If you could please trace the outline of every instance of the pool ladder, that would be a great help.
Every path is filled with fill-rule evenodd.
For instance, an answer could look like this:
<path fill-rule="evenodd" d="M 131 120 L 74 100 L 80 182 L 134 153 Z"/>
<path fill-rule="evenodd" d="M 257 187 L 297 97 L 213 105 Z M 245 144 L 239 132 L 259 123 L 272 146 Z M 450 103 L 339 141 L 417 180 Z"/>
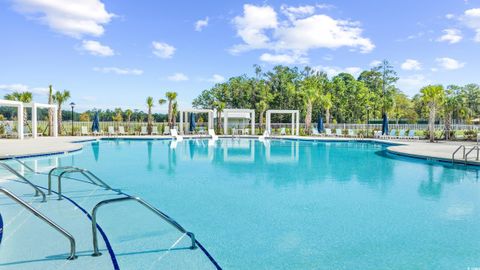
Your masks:
<path fill-rule="evenodd" d="M 454 164 L 455 160 L 455 156 L 461 149 L 462 151 L 462 158 L 466 166 L 468 163 L 468 157 L 472 152 L 476 150 L 476 161 L 478 161 L 480 156 L 480 150 L 479 145 L 476 145 L 469 149 L 467 149 L 465 145 L 460 145 L 452 154 L 452 164 Z"/>

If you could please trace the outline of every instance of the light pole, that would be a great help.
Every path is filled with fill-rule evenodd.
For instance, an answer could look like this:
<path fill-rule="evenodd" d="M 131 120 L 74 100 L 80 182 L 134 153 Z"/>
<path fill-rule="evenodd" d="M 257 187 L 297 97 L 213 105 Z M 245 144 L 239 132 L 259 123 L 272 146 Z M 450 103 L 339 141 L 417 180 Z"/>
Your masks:
<path fill-rule="evenodd" d="M 77 105 L 73 102 L 72 101 L 69 105 L 71 106 L 71 136 L 74 136 L 74 106 Z"/>

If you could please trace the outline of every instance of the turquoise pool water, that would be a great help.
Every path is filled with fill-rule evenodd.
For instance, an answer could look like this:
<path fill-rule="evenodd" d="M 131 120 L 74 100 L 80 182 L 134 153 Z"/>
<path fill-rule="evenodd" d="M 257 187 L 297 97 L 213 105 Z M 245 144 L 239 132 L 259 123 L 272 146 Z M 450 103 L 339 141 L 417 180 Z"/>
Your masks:
<path fill-rule="evenodd" d="M 90 169 L 113 186 L 142 197 L 171 216 L 196 236 L 224 269 L 466 269 L 480 266 L 480 189 L 478 169 L 427 162 L 387 155 L 383 145 L 365 142 L 318 142 L 275 140 L 266 143 L 245 139 L 222 139 L 211 145 L 208 140 L 185 140 L 173 146 L 170 140 L 117 140 L 86 143 L 82 152 L 59 158 L 59 165 L 71 165 Z M 132 239 L 138 238 L 146 242 L 164 229 L 152 230 L 149 223 L 133 211 L 109 208 L 99 222 L 104 228 L 115 252 L 126 253 Z M 129 215 L 133 216 L 136 222 L 126 221 Z M 175 240 L 173 236 L 168 245 Z"/>

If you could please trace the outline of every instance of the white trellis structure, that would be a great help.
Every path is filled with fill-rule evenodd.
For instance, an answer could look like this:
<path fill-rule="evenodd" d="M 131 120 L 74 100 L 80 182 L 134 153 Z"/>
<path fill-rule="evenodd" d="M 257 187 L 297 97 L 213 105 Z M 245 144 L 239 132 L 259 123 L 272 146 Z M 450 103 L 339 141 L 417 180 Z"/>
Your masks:
<path fill-rule="evenodd" d="M 53 137 L 58 137 L 58 119 L 57 110 L 57 106 L 58 105 L 37 103 L 33 102 L 33 103 L 24 104 L 24 107 L 31 108 L 32 110 L 32 137 L 37 139 L 38 135 L 38 121 L 37 112 L 38 108 L 42 108 L 53 109 Z"/>
<path fill-rule="evenodd" d="M 23 117 L 23 112 L 24 106 L 23 108 L 23 103 L 21 102 L 6 100 L 1 100 L 0 98 L 0 106 L 12 107 L 16 107 L 17 109 L 17 123 L 18 121 L 17 130 L 18 138 L 20 139 L 24 139 L 24 125 L 23 127 L 24 121 Z"/>
<path fill-rule="evenodd" d="M 223 110 L 224 122 L 224 134 L 228 134 L 228 121 L 229 115 L 240 114 L 248 113 L 250 117 L 251 134 L 254 135 L 255 133 L 255 110 L 251 109 L 225 109 Z"/>
<path fill-rule="evenodd" d="M 180 134 L 183 135 L 184 133 L 184 116 L 187 120 L 188 119 L 187 116 L 188 113 L 207 113 L 208 115 L 208 126 L 207 124 L 208 129 L 213 129 L 214 115 L 214 111 L 209 109 L 182 109 L 184 110 L 179 110 L 180 115 L 179 130 Z"/>
<path fill-rule="evenodd" d="M 292 119 L 291 123 L 292 129 L 291 127 L 292 135 L 293 135 L 299 136 L 300 116 L 299 110 L 267 110 L 266 113 L 266 127 L 269 134 L 273 134 L 271 132 L 271 114 L 291 114 Z"/>

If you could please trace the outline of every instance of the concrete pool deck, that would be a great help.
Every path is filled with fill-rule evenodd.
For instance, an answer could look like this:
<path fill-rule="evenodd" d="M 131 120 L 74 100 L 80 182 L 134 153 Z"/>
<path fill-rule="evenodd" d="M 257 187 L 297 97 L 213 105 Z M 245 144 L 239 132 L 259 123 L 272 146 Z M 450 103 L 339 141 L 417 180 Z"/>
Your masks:
<path fill-rule="evenodd" d="M 48 137 L 42 137 L 35 139 L 26 139 L 22 140 L 12 139 L 0 139 L 0 159 L 7 159 L 13 157 L 20 157 L 42 155 L 71 152 L 81 150 L 83 146 L 80 142 L 103 139 L 108 138 L 112 139 L 116 138 L 127 139 L 171 139 L 171 136 L 99 136 L 95 137 L 89 136 L 67 136 L 58 138 Z M 433 143 L 423 140 L 414 141 L 396 140 L 362 139 L 337 137 L 287 136 L 271 137 L 274 139 L 293 139 L 331 141 L 345 141 L 360 140 L 371 141 L 394 144 L 386 148 L 390 153 L 418 158 L 448 161 L 452 161 L 452 153 L 461 145 L 465 145 L 467 151 L 478 144 L 474 142 L 439 142 Z M 474 165 L 480 165 L 480 162 L 476 160 L 476 154 L 473 153 L 468 156 L 467 163 Z M 462 150 L 460 150 L 455 157 L 455 162 L 462 163 L 466 163 L 462 156 Z M 210 138 L 207 136 L 185 136 L 189 138 Z M 256 136 L 237 136 L 241 138 L 259 138 Z M 221 138 L 232 138 L 232 136 L 218 136 Z"/>

